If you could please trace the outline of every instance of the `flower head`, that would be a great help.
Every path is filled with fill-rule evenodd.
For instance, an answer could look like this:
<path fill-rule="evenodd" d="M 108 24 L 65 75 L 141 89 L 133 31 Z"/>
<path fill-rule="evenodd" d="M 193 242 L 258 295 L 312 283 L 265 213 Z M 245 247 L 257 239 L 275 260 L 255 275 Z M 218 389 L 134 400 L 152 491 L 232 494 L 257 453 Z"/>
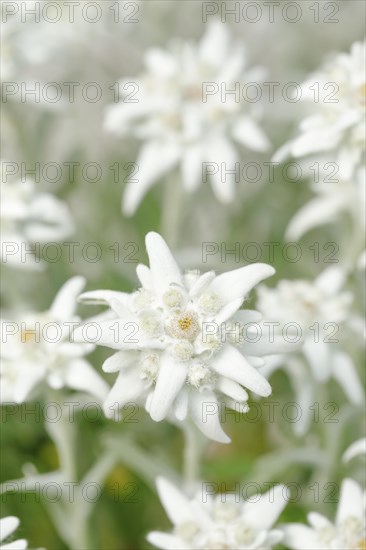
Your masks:
<path fill-rule="evenodd" d="M 148 50 L 145 56 L 145 71 L 138 80 L 139 97 L 110 107 L 107 113 L 105 126 L 108 130 L 123 136 L 133 134 L 144 142 L 137 160 L 139 168 L 138 183 L 132 181 L 126 188 L 123 203 L 124 213 L 132 215 L 148 189 L 163 176 L 179 165 L 184 187 L 189 193 L 197 188 L 202 178 L 202 162 L 213 163 L 219 166 L 223 163 L 232 171 L 239 158 L 233 140 L 252 150 L 263 152 L 269 148 L 268 140 L 256 121 L 258 109 L 253 109 L 253 103 L 248 101 L 243 90 L 246 83 L 260 80 L 264 77 L 262 68 L 246 69 L 246 57 L 240 44 L 232 44 L 226 26 L 217 22 L 208 26 L 207 32 L 198 44 L 176 42 L 170 50 L 154 49 Z M 211 170 L 211 181 L 214 192 L 219 201 L 226 203 L 234 199 L 235 174 L 228 174 L 224 184 L 217 170 Z M 126 95 L 132 93 L 127 79 L 120 84 Z"/>
<path fill-rule="evenodd" d="M 307 550 L 311 548 L 322 550 L 332 549 L 341 550 L 362 550 L 366 545 L 366 523 L 365 519 L 366 515 L 364 493 L 359 485 L 351 479 L 345 479 L 342 483 L 339 502 L 336 517 L 334 523 L 318 513 L 313 512 L 308 515 L 309 527 L 301 524 L 289 524 L 283 527 L 285 535 L 284 541 L 285 545 L 292 549 L 301 550 Z"/>
<path fill-rule="evenodd" d="M 6 403 L 14 402 L 21 403 L 32 398 L 33 394 L 41 392 L 42 385 L 46 384 L 55 389 L 59 389 L 65 386 L 77 390 L 84 391 L 97 397 L 101 402 L 107 394 L 108 386 L 83 357 L 95 347 L 89 344 L 77 344 L 72 342 L 72 327 L 80 323 L 79 317 L 75 316 L 76 298 L 85 284 L 83 277 L 73 277 L 61 288 L 49 310 L 42 313 L 30 312 L 19 318 L 16 322 L 2 321 L 1 372 L 1 402 Z"/>
<path fill-rule="evenodd" d="M 262 285 L 258 287 L 258 308 L 265 317 L 271 320 L 278 320 L 284 323 L 289 321 L 296 322 L 307 335 L 313 322 L 325 323 L 330 322 L 341 323 L 347 319 L 353 298 L 351 292 L 341 291 L 345 280 L 345 275 L 340 268 L 331 267 L 325 270 L 313 281 L 303 279 L 289 280 L 281 280 L 275 288 L 271 289 Z"/>
<path fill-rule="evenodd" d="M 0 214 L 1 232 L 1 248 L 2 260 L 16 267 L 35 268 L 41 266 L 28 254 L 24 255 L 24 247 L 30 248 L 29 243 L 53 241 L 61 240 L 71 234 L 73 230 L 73 224 L 69 210 L 63 202 L 50 194 L 37 192 L 35 185 L 32 181 L 13 181 L 5 182 L 2 177 L 1 188 L 2 197 Z"/>
<path fill-rule="evenodd" d="M 242 501 L 237 496 L 222 494 L 215 497 L 210 494 L 205 494 L 203 483 L 201 492 L 190 500 L 164 478 L 158 478 L 157 483 L 158 492 L 163 506 L 174 527 L 172 533 L 150 532 L 147 538 L 150 543 L 163 550 L 174 548 L 183 548 L 187 550 L 252 550 L 264 548 L 268 550 L 282 540 L 283 536 L 282 532 L 272 527 L 285 506 L 284 487 L 279 485 L 269 492 L 254 500 Z"/>
<path fill-rule="evenodd" d="M 339 54 L 325 66 L 323 70 L 318 71 L 302 85 L 302 89 L 306 91 L 301 98 L 305 101 L 311 101 L 315 104 L 312 114 L 301 122 L 299 136 L 282 147 L 274 157 L 279 160 L 289 154 L 296 158 L 315 153 L 329 151 L 335 151 L 337 164 L 342 178 L 350 179 L 354 173 L 355 169 L 361 165 L 365 152 L 365 110 L 366 104 L 365 61 L 365 43 L 357 42 L 352 45 L 350 54 Z M 315 87 L 323 95 L 318 99 L 313 97 Z"/>
<path fill-rule="evenodd" d="M 296 432 L 303 434 L 309 426 L 311 416 L 309 412 L 315 396 L 315 389 L 318 383 L 327 383 L 332 376 L 343 389 L 350 401 L 357 405 L 364 404 L 364 390 L 352 357 L 339 346 L 340 327 L 346 327 L 346 322 L 351 318 L 350 309 L 353 299 L 352 293 L 342 289 L 345 281 L 345 273 L 339 267 L 331 267 L 324 270 L 314 281 L 304 280 L 281 280 L 275 288 L 268 288 L 262 285 L 258 288 L 257 308 L 266 319 L 281 322 L 281 331 L 286 329 L 289 339 L 302 335 L 303 339 L 300 356 L 287 358 L 273 357 L 264 369 L 267 376 L 282 366 L 288 373 L 297 396 L 297 402 L 301 404 L 303 413 L 300 420 L 293 426 Z M 306 364 L 310 367 L 310 374 Z"/>
<path fill-rule="evenodd" d="M 108 372 L 120 372 L 104 406 L 106 414 L 112 415 L 114 409 L 134 400 L 143 401 L 153 420 L 160 421 L 169 415 L 181 422 L 189 416 L 208 437 L 223 442 L 230 441 L 219 424 L 219 398 L 232 408 L 245 404 L 248 398 L 246 388 L 262 396 L 268 396 L 271 392 L 270 386 L 256 368 L 264 363 L 258 356 L 276 353 L 276 344 L 269 345 L 265 336 L 254 344 L 245 340 L 241 333 L 244 326 L 260 319 L 258 313 L 247 310 L 239 310 L 248 292 L 259 282 L 274 273 L 273 267 L 263 264 L 253 264 L 218 276 L 213 272 L 201 274 L 197 272 L 182 273 L 162 237 L 155 233 L 149 233 L 145 239 L 151 267 L 138 265 L 137 273 L 143 288 L 131 294 L 109 291 L 94 291 L 83 294 L 80 299 L 87 302 L 108 304 L 112 310 L 114 319 L 99 323 L 97 343 L 119 350 L 105 362 L 103 369 Z M 77 329 L 73 335 L 77 341 L 88 341 L 82 330 Z M 234 322 L 240 337 L 235 338 L 236 332 L 231 329 Z"/>

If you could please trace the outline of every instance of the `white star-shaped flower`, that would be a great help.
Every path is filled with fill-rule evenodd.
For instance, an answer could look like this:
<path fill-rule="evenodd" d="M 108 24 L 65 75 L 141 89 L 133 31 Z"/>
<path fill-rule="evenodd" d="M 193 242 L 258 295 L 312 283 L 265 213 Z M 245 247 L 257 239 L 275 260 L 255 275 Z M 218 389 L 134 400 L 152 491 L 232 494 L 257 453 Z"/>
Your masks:
<path fill-rule="evenodd" d="M 164 478 L 158 478 L 157 487 L 161 502 L 174 527 L 172 533 L 152 532 L 147 536 L 148 541 L 155 546 L 163 550 L 181 549 L 188 550 L 247 550 L 264 549 L 269 550 L 283 539 L 283 534 L 280 530 L 273 527 L 286 504 L 284 487 L 279 485 L 252 501 L 244 501 L 231 494 L 224 494 L 214 497 L 210 494 L 205 494 L 204 484 L 200 493 L 190 500 L 174 486 Z"/>
<path fill-rule="evenodd" d="M 16 322 L 2 320 L 1 324 L 2 332 L 2 343 L 0 355 L 1 362 L 0 394 L 2 403 L 22 403 L 32 398 L 34 394 L 41 394 L 43 383 L 55 389 L 59 389 L 66 386 L 72 389 L 85 392 L 96 397 L 100 403 L 106 397 L 109 387 L 88 362 L 84 359 L 84 355 L 91 352 L 94 346 L 87 344 L 77 344 L 72 342 L 71 333 L 76 324 L 80 324 L 80 319 L 75 315 L 76 299 L 86 283 L 82 277 L 74 277 L 65 283 L 58 293 L 50 309 L 44 313 L 29 312 L 18 318 Z"/>
<path fill-rule="evenodd" d="M 317 512 L 311 512 L 308 516 L 310 527 L 302 524 L 289 524 L 283 527 L 285 535 L 284 541 L 285 545 L 294 550 L 365 550 L 366 546 L 366 522 L 365 495 L 360 486 L 353 479 L 345 479 L 342 483 L 337 513 L 334 523 L 329 520 Z"/>
<path fill-rule="evenodd" d="M 339 267 L 328 267 L 314 281 L 304 280 L 281 280 L 275 288 L 268 288 L 263 285 L 258 287 L 257 308 L 267 320 L 280 323 L 280 331 L 289 323 L 289 339 L 300 333 L 303 338 L 300 356 L 284 358 L 279 356 L 269 359 L 264 369 L 267 376 L 279 368 L 285 368 L 291 379 L 302 413 L 301 420 L 293 426 L 301 435 L 308 427 L 311 415 L 310 408 L 314 401 L 315 388 L 320 383 L 325 383 L 332 377 L 340 384 L 350 401 L 357 405 L 364 404 L 364 390 L 352 357 L 344 350 L 339 342 L 341 327 L 346 327 L 345 322 L 351 320 L 350 307 L 353 300 L 352 292 L 341 290 L 345 280 L 345 274 Z M 303 359 L 311 369 L 310 376 Z"/>
<path fill-rule="evenodd" d="M 181 272 L 164 240 L 156 233 L 149 233 L 145 239 L 151 268 L 139 264 L 137 272 L 142 288 L 131 294 L 105 290 L 87 292 L 80 297 L 83 301 L 110 305 L 114 319 L 95 323 L 86 330 L 79 328 L 73 333 L 76 341 L 90 341 L 119 350 L 103 364 L 103 371 L 120 373 L 104 405 L 106 415 L 113 416 L 116 408 L 133 401 L 144 402 L 153 420 L 160 421 L 171 414 L 178 422 L 190 417 L 208 437 L 221 442 L 229 442 L 228 438 L 221 428 L 219 418 L 219 403 L 224 402 L 231 408 L 247 409 L 248 389 L 261 396 L 268 396 L 271 392 L 270 385 L 257 369 L 265 364 L 262 356 L 282 352 L 288 347 L 282 342 L 274 341 L 265 333 L 259 338 L 246 337 L 245 327 L 249 330 L 261 319 L 257 312 L 240 309 L 247 294 L 257 283 L 273 274 L 275 269 L 265 264 L 254 264 L 219 275 L 211 271 L 203 274 L 195 271 Z"/>
<path fill-rule="evenodd" d="M 127 136 L 135 135 L 143 144 L 136 162 L 139 169 L 137 181 L 131 181 L 126 188 L 123 201 L 123 209 L 126 215 L 132 215 L 151 186 L 174 168 L 179 167 L 185 191 L 192 192 L 197 188 L 202 180 L 203 162 L 214 163 L 218 170 L 211 170 L 210 180 L 217 199 L 226 204 L 235 198 L 235 175 L 227 174 L 225 182 L 221 181 L 221 164 L 227 170 L 234 170 L 236 162 L 241 160 L 233 140 L 253 151 L 263 152 L 269 149 L 269 141 L 258 124 L 258 104 L 247 99 L 244 84 L 261 82 L 264 76 L 263 68 L 246 69 L 246 57 L 241 44 L 232 44 L 227 26 L 217 22 L 208 26 L 207 32 L 198 44 L 177 42 L 169 50 L 149 49 L 144 58 L 146 70 L 137 80 L 138 92 L 131 85 L 132 77 L 121 82 L 124 102 L 111 106 L 108 110 L 105 123 L 106 129 L 118 135 Z M 226 94 L 226 89 L 235 92 Z"/>
<path fill-rule="evenodd" d="M 33 256 L 25 252 L 31 249 L 31 243 L 45 243 L 49 241 L 59 241 L 72 233 L 74 227 L 69 210 L 66 204 L 51 194 L 37 191 L 35 183 L 29 180 L 25 181 L 11 181 L 5 182 L 2 178 L 1 187 L 1 197 L 2 197 L 0 214 L 1 232 L 1 247 L 0 258 L 6 263 L 15 267 L 21 268 L 39 269 L 42 264 L 35 261 Z"/>
<path fill-rule="evenodd" d="M 22 539 L 14 540 L 7 542 L 6 541 L 13 533 L 18 527 L 20 523 L 18 518 L 13 516 L 9 516 L 4 518 L 0 519 L 0 550 L 25 550 L 28 546 L 27 540 Z"/>
<path fill-rule="evenodd" d="M 276 153 L 274 160 L 280 160 L 289 155 L 297 158 L 314 153 L 335 151 L 336 155 L 335 159 L 340 169 L 340 176 L 348 181 L 353 175 L 355 170 L 361 165 L 365 154 L 365 116 L 366 94 L 365 67 L 366 60 L 365 51 L 365 42 L 356 42 L 352 46 L 349 54 L 340 54 L 332 60 L 321 70 L 317 72 L 302 85 L 302 100 L 313 103 L 313 112 L 300 123 L 300 135 L 285 145 Z"/>

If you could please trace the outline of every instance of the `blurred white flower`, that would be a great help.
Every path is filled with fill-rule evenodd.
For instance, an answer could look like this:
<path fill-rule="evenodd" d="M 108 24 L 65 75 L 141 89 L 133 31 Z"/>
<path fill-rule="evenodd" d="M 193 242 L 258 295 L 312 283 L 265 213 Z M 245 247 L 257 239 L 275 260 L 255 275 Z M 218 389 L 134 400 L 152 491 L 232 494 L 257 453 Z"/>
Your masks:
<path fill-rule="evenodd" d="M 34 257 L 28 252 L 31 248 L 31 243 L 45 243 L 49 241 L 58 241 L 70 235 L 74 228 L 71 216 L 66 204 L 52 195 L 44 192 L 38 192 L 33 181 L 10 181 L 5 183 L 2 177 L 1 188 L 1 195 L 2 199 L 0 213 L 1 235 L 1 259 L 8 264 L 20 268 L 39 269 L 43 263 L 37 263 Z"/>
<path fill-rule="evenodd" d="M 356 168 L 361 165 L 365 151 L 365 106 L 366 102 L 365 53 L 365 43 L 357 42 L 352 45 L 350 54 L 339 54 L 325 66 L 323 70 L 318 71 L 301 86 L 303 94 L 301 100 L 310 101 L 314 104 L 312 114 L 301 122 L 299 136 L 282 147 L 274 156 L 274 160 L 281 160 L 286 156 L 291 155 L 296 158 L 317 152 L 335 151 L 337 164 L 339 165 L 341 177 L 347 180 L 351 178 Z"/>
<path fill-rule="evenodd" d="M 114 313 L 114 319 L 98 323 L 97 334 L 78 328 L 74 334 L 75 341 L 94 341 L 119 351 L 103 364 L 104 372 L 120 372 L 104 406 L 107 416 L 113 416 L 116 408 L 135 400 L 146 400 L 145 405 L 153 420 L 160 421 L 172 412 L 179 422 L 190 416 L 202 432 L 210 438 L 222 442 L 230 441 L 220 426 L 218 394 L 230 408 L 246 409 L 247 393 L 242 386 L 262 396 L 268 396 L 271 392 L 270 386 L 256 368 L 264 365 L 262 356 L 284 351 L 288 347 L 277 341 L 272 342 L 265 333 L 255 342 L 245 338 L 244 328 L 261 320 L 257 312 L 239 309 L 248 293 L 257 283 L 273 274 L 275 269 L 265 264 L 254 264 L 216 276 L 213 271 L 202 274 L 194 270 L 182 274 L 164 240 L 157 233 L 149 233 L 145 239 L 151 268 L 139 264 L 137 274 L 142 286 L 138 291 L 131 294 L 105 290 L 87 292 L 80 297 L 84 302 L 108 304 Z"/>
<path fill-rule="evenodd" d="M 11 79 L 13 75 L 14 71 L 14 61 L 12 53 L 11 38 L 13 27 L 11 21 L 6 24 L 2 24 L 1 41 L 1 48 L 2 52 L 0 58 L 0 71 L 1 77 L 3 82 Z M 3 8 L 3 4 L 1 4 L 0 9 L 1 13 Z"/>
<path fill-rule="evenodd" d="M 343 459 L 346 463 L 347 462 L 358 456 L 362 454 L 366 456 L 366 438 L 361 438 L 350 445 L 343 455 Z"/>
<path fill-rule="evenodd" d="M 284 542 L 290 549 L 299 550 L 363 550 L 366 548 L 365 495 L 360 486 L 353 479 L 345 479 L 342 483 L 339 502 L 336 517 L 334 523 L 322 515 L 316 512 L 311 512 L 308 516 L 310 527 L 300 524 L 288 524 L 283 527 L 285 535 Z"/>
<path fill-rule="evenodd" d="M 235 164 L 240 158 L 233 140 L 254 151 L 263 152 L 269 148 L 268 139 L 257 123 L 258 104 L 248 101 L 243 90 L 244 84 L 260 82 L 264 76 L 263 68 L 247 69 L 245 53 L 241 44 L 232 44 L 227 26 L 217 22 L 211 24 L 199 44 L 176 42 L 170 50 L 150 49 L 145 56 L 146 72 L 139 77 L 136 83 L 139 88 L 135 98 L 128 98 L 135 89 L 131 84 L 132 78 L 126 79 L 119 84 L 124 91 L 123 102 L 109 107 L 105 123 L 106 129 L 119 135 L 128 136 L 134 135 L 144 142 L 136 162 L 139 168 L 138 181 L 127 184 L 123 200 L 123 209 L 126 215 L 132 215 L 149 188 L 163 176 L 178 166 L 185 190 L 192 193 L 202 181 L 203 162 L 214 163 L 220 168 L 210 178 L 215 196 L 223 203 L 231 202 L 235 196 L 235 174 L 228 174 L 224 182 L 221 177 L 221 162 L 226 170 L 234 170 Z M 235 91 L 225 94 L 225 90 Z"/>
<path fill-rule="evenodd" d="M 267 320 L 281 323 L 281 330 L 288 324 L 289 338 L 299 333 L 303 336 L 304 341 L 301 352 L 311 370 L 312 376 L 308 374 L 303 361 L 296 357 L 277 357 L 269 359 L 264 369 L 267 376 L 279 368 L 284 368 L 289 375 L 297 395 L 297 400 L 302 409 L 301 421 L 294 425 L 295 430 L 302 433 L 307 429 L 311 414 L 310 408 L 314 401 L 314 392 L 318 383 L 326 383 L 332 376 L 343 389 L 350 401 L 357 405 L 364 403 L 364 393 L 361 382 L 351 356 L 339 346 L 340 328 L 345 327 L 345 322 L 350 320 L 350 308 L 353 298 L 350 292 L 341 290 L 344 283 L 344 274 L 339 267 L 328 267 L 314 281 L 300 280 L 281 280 L 275 288 L 271 289 L 262 285 L 258 287 L 258 295 L 257 308 Z"/>
<path fill-rule="evenodd" d="M 332 183 L 327 183 L 323 181 L 312 184 L 312 189 L 318 196 L 306 204 L 298 211 L 290 222 L 286 232 L 286 239 L 296 241 L 301 238 L 304 234 L 315 227 L 326 225 L 326 224 L 336 222 L 340 214 L 345 213 L 351 216 L 355 230 L 362 240 L 364 245 L 365 233 L 366 187 L 365 176 L 365 168 L 359 168 L 350 181 L 342 180 Z"/>
<path fill-rule="evenodd" d="M 79 5 L 69 6 L 57 1 L 54 7 L 56 16 L 54 20 L 50 20 L 48 12 L 38 0 L 15 0 L 12 4 L 12 9 L 7 9 L 6 5 L 2 5 L 3 11 L 2 31 L 4 32 L 3 40 L 6 48 L 5 53 L 11 54 L 11 61 L 15 69 L 33 67 L 56 59 L 62 62 L 62 68 L 70 67 L 70 60 L 61 57 L 66 48 L 80 48 L 85 47 L 93 48 L 94 44 L 93 39 L 100 38 L 105 38 L 108 30 L 107 23 L 113 21 L 113 15 L 122 12 L 123 5 L 121 0 L 117 0 L 114 10 L 110 10 L 103 0 L 97 0 L 94 4 L 94 13 L 83 8 Z M 121 3 L 121 8 L 116 4 Z M 4 60 L 8 62 L 8 56 Z M 137 3 L 140 0 L 133 0 Z"/>
<path fill-rule="evenodd" d="M 32 398 L 34 393 L 40 393 L 44 382 L 56 390 L 66 386 L 72 389 L 85 392 L 96 397 L 99 402 L 105 398 L 109 389 L 106 383 L 86 360 L 82 357 L 93 350 L 93 346 L 89 344 L 78 344 L 71 342 L 73 323 L 79 323 L 80 319 L 75 315 L 76 303 L 76 298 L 83 288 L 86 281 L 81 277 L 74 277 L 65 283 L 58 293 L 49 310 L 43 313 L 33 312 L 27 313 L 15 322 L 2 320 L 1 324 L 2 334 L 2 343 L 0 355 L 0 369 L 1 374 L 0 385 L 1 403 L 21 403 Z"/>
<path fill-rule="evenodd" d="M 20 523 L 19 519 L 13 516 L 9 516 L 4 518 L 0 519 L 0 550 L 22 550 L 27 549 L 28 545 L 27 541 L 23 539 L 13 540 L 9 542 L 6 542 L 6 539 L 8 539 L 18 527 Z"/>
<path fill-rule="evenodd" d="M 158 478 L 157 487 L 161 502 L 169 518 L 174 526 L 172 533 L 152 532 L 148 534 L 147 540 L 156 547 L 165 550 L 178 549 L 191 550 L 241 550 L 270 549 L 282 540 L 284 534 L 278 529 L 273 529 L 273 525 L 277 520 L 285 506 L 284 487 L 279 485 L 252 501 L 242 501 L 233 494 L 222 494 L 215 497 L 205 494 L 203 485 L 200 493 L 190 500 L 168 481 L 163 478 Z"/>

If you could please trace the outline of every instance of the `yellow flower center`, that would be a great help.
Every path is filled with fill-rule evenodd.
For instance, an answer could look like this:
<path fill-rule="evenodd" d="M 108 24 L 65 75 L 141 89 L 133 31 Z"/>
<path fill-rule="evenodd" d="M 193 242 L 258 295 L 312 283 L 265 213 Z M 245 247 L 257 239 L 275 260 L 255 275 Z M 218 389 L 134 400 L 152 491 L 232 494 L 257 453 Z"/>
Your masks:
<path fill-rule="evenodd" d="M 173 317 L 170 321 L 168 327 L 168 331 L 172 338 L 193 340 L 198 334 L 200 329 L 197 315 L 192 312 L 184 312 L 183 314 Z"/>
<path fill-rule="evenodd" d="M 26 329 L 21 332 L 21 342 L 24 343 L 29 344 L 33 344 L 37 342 L 37 335 L 35 331 L 36 330 L 29 330 Z"/>
<path fill-rule="evenodd" d="M 357 550 L 366 550 L 366 539 L 363 539 L 359 541 L 356 546 Z"/>
<path fill-rule="evenodd" d="M 178 320 L 178 324 L 179 328 L 183 331 L 188 331 L 191 327 L 193 323 L 193 319 L 190 315 L 186 315 L 179 319 Z"/>

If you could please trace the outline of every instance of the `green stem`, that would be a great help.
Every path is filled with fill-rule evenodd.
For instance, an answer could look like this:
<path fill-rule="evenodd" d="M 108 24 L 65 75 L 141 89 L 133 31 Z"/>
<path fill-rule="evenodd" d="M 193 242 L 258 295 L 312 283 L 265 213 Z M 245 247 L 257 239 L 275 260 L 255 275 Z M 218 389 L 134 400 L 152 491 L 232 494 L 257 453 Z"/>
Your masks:
<path fill-rule="evenodd" d="M 202 439 L 198 430 L 194 424 L 188 421 L 185 424 L 183 429 L 184 437 L 183 466 L 183 476 L 184 482 L 188 489 L 193 486 L 199 481 L 201 472 L 200 469 L 200 465 L 202 450 Z"/>
<path fill-rule="evenodd" d="M 165 183 L 165 188 L 163 204 L 161 216 L 161 233 L 169 245 L 173 248 L 177 247 L 182 217 L 184 193 L 178 174 L 176 174 Z"/>
<path fill-rule="evenodd" d="M 112 454 L 133 472 L 141 478 L 154 491 L 155 487 L 156 478 L 163 473 L 167 477 L 179 483 L 176 474 L 169 464 L 165 462 L 164 458 L 155 456 L 150 453 L 148 454 L 135 443 L 129 435 L 124 435 L 113 433 L 105 433 L 103 438 L 105 446 Z"/>
<path fill-rule="evenodd" d="M 61 392 L 51 392 L 48 397 L 47 402 L 58 404 L 62 412 L 61 418 L 56 422 L 46 422 L 46 428 L 48 433 L 56 446 L 60 464 L 60 470 L 64 472 L 67 479 L 73 482 L 77 480 L 76 453 L 76 431 L 75 426 L 65 414 L 65 410 L 63 406 L 63 401 Z"/>

